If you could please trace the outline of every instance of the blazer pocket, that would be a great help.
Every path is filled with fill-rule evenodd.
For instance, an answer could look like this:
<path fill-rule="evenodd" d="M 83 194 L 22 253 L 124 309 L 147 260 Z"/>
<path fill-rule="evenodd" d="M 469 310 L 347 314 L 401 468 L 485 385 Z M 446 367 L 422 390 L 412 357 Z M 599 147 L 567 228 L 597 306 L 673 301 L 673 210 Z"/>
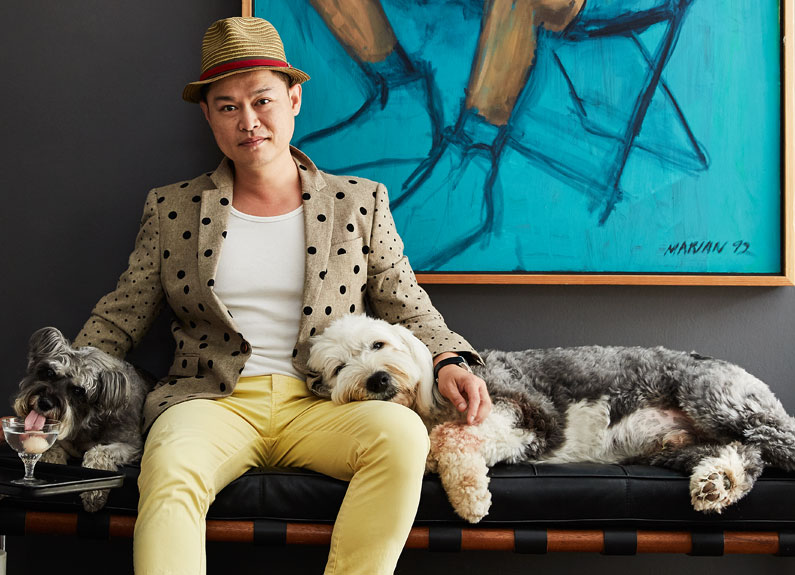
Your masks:
<path fill-rule="evenodd" d="M 363 253 L 364 237 L 358 237 L 341 242 L 333 243 L 330 247 L 330 252 L 327 264 L 327 272 L 331 277 L 335 277 L 337 281 L 348 284 L 343 288 L 335 285 L 333 290 L 342 289 L 342 293 L 337 293 L 336 296 L 346 299 L 350 299 L 352 289 L 359 290 L 359 284 L 365 282 L 367 270 L 366 266 L 367 256 Z M 331 289 L 331 285 L 324 281 L 323 290 Z"/>
<path fill-rule="evenodd" d="M 185 377 L 195 376 L 198 373 L 199 355 L 176 355 L 168 374 L 172 376 Z"/>
<path fill-rule="evenodd" d="M 363 244 L 363 239 L 362 235 L 357 237 L 340 241 L 332 241 L 330 248 L 330 255 L 341 255 L 351 249 L 353 249 L 359 246 L 360 251 Z"/>

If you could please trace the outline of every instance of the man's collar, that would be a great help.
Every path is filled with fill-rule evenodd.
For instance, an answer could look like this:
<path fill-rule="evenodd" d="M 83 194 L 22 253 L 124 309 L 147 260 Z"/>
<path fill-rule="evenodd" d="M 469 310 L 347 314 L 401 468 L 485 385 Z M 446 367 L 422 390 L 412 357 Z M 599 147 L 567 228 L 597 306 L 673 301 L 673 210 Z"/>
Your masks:
<path fill-rule="evenodd" d="M 299 171 L 302 190 L 308 190 L 319 191 L 326 187 L 326 183 L 322 173 L 312 161 L 309 157 L 295 147 L 291 146 L 290 149 L 292 157 Z M 226 157 L 224 157 L 216 170 L 211 174 L 211 179 L 218 189 L 233 187 L 234 183 L 234 171 L 232 162 Z"/>

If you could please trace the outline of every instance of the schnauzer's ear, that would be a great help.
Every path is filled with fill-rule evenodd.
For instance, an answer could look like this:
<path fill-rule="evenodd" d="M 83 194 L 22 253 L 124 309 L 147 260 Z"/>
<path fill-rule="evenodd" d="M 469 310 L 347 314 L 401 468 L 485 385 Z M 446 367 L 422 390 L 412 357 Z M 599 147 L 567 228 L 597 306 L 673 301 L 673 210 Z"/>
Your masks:
<path fill-rule="evenodd" d="M 70 343 L 62 334 L 59 330 L 53 327 L 44 327 L 33 333 L 29 341 L 29 348 L 28 355 L 29 365 L 33 365 L 43 358 L 54 354 L 66 347 L 69 347 Z"/>
<path fill-rule="evenodd" d="M 107 370 L 100 373 L 100 385 L 99 394 L 100 402 L 109 410 L 124 405 L 129 401 L 130 387 L 128 377 L 124 372 L 116 370 Z"/>

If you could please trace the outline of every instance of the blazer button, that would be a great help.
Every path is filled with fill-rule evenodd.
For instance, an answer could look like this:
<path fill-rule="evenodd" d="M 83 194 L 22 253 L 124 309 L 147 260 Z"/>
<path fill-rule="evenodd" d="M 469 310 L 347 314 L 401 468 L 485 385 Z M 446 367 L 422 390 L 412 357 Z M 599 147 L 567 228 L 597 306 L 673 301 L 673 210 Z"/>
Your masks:
<path fill-rule="evenodd" d="M 248 342 L 247 341 L 243 341 L 243 342 L 240 346 L 240 351 L 243 353 L 248 353 L 250 350 L 250 346 Z"/>

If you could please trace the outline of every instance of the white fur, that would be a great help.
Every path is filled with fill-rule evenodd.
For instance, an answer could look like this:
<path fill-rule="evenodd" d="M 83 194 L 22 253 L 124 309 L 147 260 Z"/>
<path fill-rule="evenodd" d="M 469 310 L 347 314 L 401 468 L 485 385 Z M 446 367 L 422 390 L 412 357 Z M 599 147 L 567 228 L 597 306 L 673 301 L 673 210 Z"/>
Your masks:
<path fill-rule="evenodd" d="M 429 457 L 433 470 L 437 473 L 453 507 L 460 516 L 473 523 L 478 521 L 487 514 L 491 503 L 491 495 L 489 489 L 488 467 L 483 455 L 484 442 L 477 427 L 448 422 L 436 426 L 430 433 L 430 447 Z"/>
<path fill-rule="evenodd" d="M 527 445 L 535 441 L 535 433 L 526 429 L 516 428 L 516 413 L 501 405 L 497 405 L 480 425 L 472 428 L 483 443 L 481 452 L 486 464 L 490 467 L 499 462 L 515 463 L 524 459 L 524 452 Z"/>
<path fill-rule="evenodd" d="M 691 501 L 695 510 L 720 513 L 727 506 L 737 501 L 750 491 L 753 485 L 747 476 L 742 456 L 738 452 L 735 444 L 723 446 L 719 456 L 706 458 L 695 468 L 691 476 L 690 485 Z"/>
<path fill-rule="evenodd" d="M 324 331 L 322 338 L 314 338 L 308 361 L 308 368 L 320 377 L 310 377 L 308 382 L 314 392 L 322 396 L 325 389 L 330 391 L 329 397 L 336 403 L 343 403 L 371 398 L 364 386 L 369 376 L 377 371 L 386 370 L 396 380 L 398 395 L 390 400 L 409 406 L 416 406 L 421 410 L 429 411 L 434 402 L 433 391 L 432 357 L 428 349 L 407 328 L 359 315 L 348 315 L 336 321 Z M 374 345 L 381 343 L 381 347 L 375 349 Z"/>
<path fill-rule="evenodd" d="M 600 461 L 607 459 L 606 447 L 608 443 L 607 430 L 610 420 L 609 407 L 605 398 L 595 402 L 581 401 L 568 407 L 567 412 L 567 418 L 568 424 L 565 430 L 565 440 L 563 446 L 549 457 L 542 460 L 546 462 L 557 463 L 574 462 L 587 460 Z"/>

